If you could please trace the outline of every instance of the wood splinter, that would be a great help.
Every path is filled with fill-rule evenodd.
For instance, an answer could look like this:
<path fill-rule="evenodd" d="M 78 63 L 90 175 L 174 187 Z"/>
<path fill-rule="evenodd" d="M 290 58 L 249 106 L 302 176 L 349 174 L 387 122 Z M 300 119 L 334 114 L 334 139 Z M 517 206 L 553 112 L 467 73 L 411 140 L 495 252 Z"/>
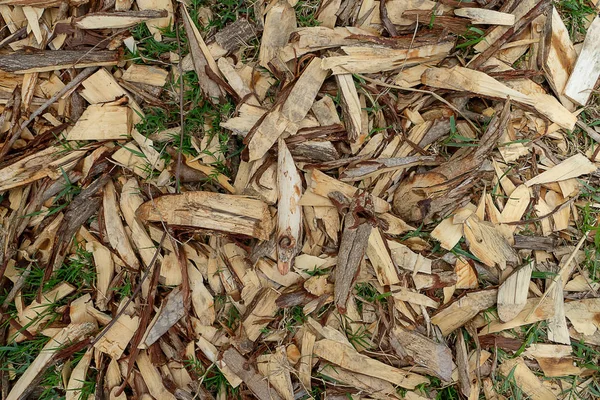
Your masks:
<path fill-rule="evenodd" d="M 294 163 L 292 156 L 283 139 L 279 137 L 278 148 L 278 167 L 277 175 L 279 196 L 278 207 L 277 244 L 278 266 L 279 272 L 283 275 L 287 274 L 289 271 L 300 242 L 302 223 L 302 209 L 299 202 L 302 194 L 302 181 Z"/>

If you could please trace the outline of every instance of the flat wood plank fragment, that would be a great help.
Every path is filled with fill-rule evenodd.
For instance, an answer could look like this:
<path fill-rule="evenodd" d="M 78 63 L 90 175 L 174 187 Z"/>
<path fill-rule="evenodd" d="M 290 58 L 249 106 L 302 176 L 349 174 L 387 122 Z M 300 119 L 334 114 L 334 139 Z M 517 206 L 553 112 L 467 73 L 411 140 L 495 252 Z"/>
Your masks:
<path fill-rule="evenodd" d="M 167 390 L 163 383 L 163 380 L 160 373 L 156 367 L 151 361 L 148 354 L 145 350 L 141 350 L 136 359 L 136 364 L 149 391 L 155 399 L 175 400 L 176 398 L 172 393 Z"/>
<path fill-rule="evenodd" d="M 162 87 L 165 85 L 169 73 L 163 69 L 153 66 L 142 65 L 136 64 L 132 64 L 123 74 L 122 79 L 129 82 L 139 83 L 153 86 Z"/>
<path fill-rule="evenodd" d="M 135 214 L 144 221 L 163 222 L 169 224 L 194 227 L 204 229 L 221 231 L 254 237 L 264 240 L 268 239 L 273 227 L 272 219 L 267 206 L 262 201 L 240 196 L 198 191 L 199 192 L 189 192 L 178 195 L 166 195 L 142 204 Z"/>
<path fill-rule="evenodd" d="M 502 26 L 497 26 L 492 29 L 487 33 L 483 40 L 476 44 L 474 47 L 475 50 L 480 53 L 486 50 L 491 46 L 510 29 L 510 27 Z M 523 0 L 518 3 L 512 12 L 515 17 L 516 22 L 517 21 L 523 18 L 531 9 L 535 7 L 539 0 Z"/>
<path fill-rule="evenodd" d="M 485 290 L 469 293 L 457 300 L 453 302 L 447 307 L 439 311 L 431 317 L 431 322 L 439 327 L 443 335 L 445 336 L 462 326 L 476 316 L 479 312 L 495 305 L 497 298 L 497 289 Z"/>
<path fill-rule="evenodd" d="M 135 333 L 138 327 L 139 320 L 139 316 L 131 316 L 124 314 L 119 317 L 103 336 L 95 343 L 94 348 L 107 354 L 114 359 L 119 359 Z"/>
<path fill-rule="evenodd" d="M 274 316 L 278 309 L 276 302 L 279 295 L 275 290 L 266 287 L 259 296 L 254 309 L 248 310 L 248 314 L 244 319 L 242 323 L 246 334 L 249 340 L 254 341 L 261 335 L 261 331 L 270 321 L 268 320 Z"/>
<path fill-rule="evenodd" d="M 454 15 L 462 17 L 469 18 L 473 25 L 483 24 L 505 26 L 512 26 L 515 22 L 515 15 L 482 8 L 476 8 L 462 7 L 454 10 Z"/>
<path fill-rule="evenodd" d="M 56 172 L 57 166 L 64 165 L 85 155 L 85 151 L 75 151 L 65 155 L 61 147 L 57 147 L 51 146 L 31 155 L 27 156 L 16 162 L 14 162 L 4 168 L 0 169 L 0 191 L 4 191 L 10 189 L 31 183 L 51 175 Z"/>
<path fill-rule="evenodd" d="M 358 192 L 357 188 L 331 177 L 316 169 L 313 169 L 307 176 L 310 183 L 310 187 L 315 194 L 327 198 L 329 194 L 335 191 L 339 191 L 347 197 L 351 198 Z M 384 213 L 390 211 L 391 205 L 380 197 L 371 196 L 375 213 Z"/>
<path fill-rule="evenodd" d="M 531 262 L 520 268 L 505 280 L 500 286 L 498 290 L 498 294 L 497 309 L 500 319 L 505 322 L 510 321 L 518 315 L 527 303 L 527 297 L 529 290 L 529 285 L 533 268 L 533 262 Z"/>
<path fill-rule="evenodd" d="M 169 0 L 136 0 L 136 4 L 140 10 L 163 10 L 167 11 L 167 15 L 162 18 L 156 18 L 145 22 L 145 24 L 153 35 L 155 40 L 160 41 L 162 37 L 161 30 L 168 28 L 172 28 L 174 24 L 174 12 L 173 3 Z"/>
<path fill-rule="evenodd" d="M 155 11 L 151 10 L 145 11 L 140 11 L 103 12 L 90 13 L 74 21 L 75 26 L 81 29 L 115 29 L 131 27 L 150 19 L 162 18 L 167 16 L 167 11 Z"/>
<path fill-rule="evenodd" d="M 385 48 L 377 49 L 373 48 L 344 46 L 342 48 L 347 55 L 327 57 L 323 59 L 322 68 L 326 70 L 331 70 L 334 75 L 343 74 L 356 74 L 377 73 L 388 71 L 395 70 L 404 66 L 408 67 L 428 62 L 432 62 L 443 58 L 449 54 L 453 47 L 452 41 L 445 41 L 439 44 L 418 46 L 408 49 L 395 49 Z"/>
<path fill-rule="evenodd" d="M 356 372 L 384 380 L 407 389 L 413 389 L 418 385 L 429 381 L 424 376 L 393 367 L 358 353 L 356 350 L 336 341 L 328 339 L 323 339 L 316 342 L 313 351 L 316 356 L 333 363 L 353 372 Z"/>
<path fill-rule="evenodd" d="M 291 134 L 295 133 L 299 128 L 298 124 L 304 119 L 311 108 L 315 98 L 327 76 L 327 71 L 321 68 L 321 59 L 316 57 L 308 65 L 293 85 L 285 101 L 281 106 L 277 105 L 266 114 L 265 118 L 259 121 L 252 129 L 246 139 L 248 146 L 248 152 L 249 162 L 262 158 L 286 129 Z"/>
<path fill-rule="evenodd" d="M 540 300 L 539 298 L 529 298 L 526 303 L 525 307 L 514 318 L 509 321 L 504 323 L 500 321 L 492 321 L 481 330 L 480 334 L 489 334 L 499 332 L 521 326 L 531 324 L 535 322 L 547 320 L 553 317 L 555 313 L 553 299 L 545 298 L 537 308 L 536 307 Z"/>
<path fill-rule="evenodd" d="M 504 361 L 499 368 L 499 372 L 505 376 L 513 376 L 516 382 L 526 395 L 533 400 L 552 400 L 557 398 L 551 390 L 544 386 L 540 380 L 527 366 L 522 358 L 517 358 Z"/>
<path fill-rule="evenodd" d="M 600 75 L 600 49 L 598 45 L 600 38 L 600 16 L 596 16 L 587 31 L 583 47 L 578 57 L 575 65 L 564 90 L 566 96 L 579 105 L 585 106 Z"/>
<path fill-rule="evenodd" d="M 262 355 L 257 358 L 257 363 L 258 371 L 267 378 L 268 381 L 282 397 L 285 400 L 294 400 L 294 393 L 290 373 L 290 367 L 284 346 L 279 346 L 274 353 Z"/>
<path fill-rule="evenodd" d="M 259 65 L 270 70 L 271 68 L 270 62 L 276 57 L 279 57 L 280 50 L 287 44 L 289 36 L 297 26 L 295 11 L 288 1 L 282 0 L 277 0 L 267 13 L 264 22 L 264 29 L 259 54 Z"/>
<path fill-rule="evenodd" d="M 577 117 L 570 112 L 552 96 L 545 94 L 532 94 L 526 95 L 516 90 L 512 89 L 493 78 L 482 72 L 457 66 L 450 69 L 444 68 L 430 68 L 424 72 L 421 79 L 423 84 L 435 87 L 460 91 L 468 91 L 479 95 L 505 99 L 509 98 L 513 101 L 533 107 L 539 112 L 553 122 L 566 129 L 572 130 L 577 122 Z"/>
<path fill-rule="evenodd" d="M 588 174 L 595 172 L 598 168 L 584 155 L 578 153 L 561 162 L 561 163 L 541 173 L 525 182 L 526 187 L 530 187 L 537 184 L 542 184 L 562 181 Z"/>
<path fill-rule="evenodd" d="M 67 140 L 96 140 L 100 141 L 107 140 L 126 140 L 130 136 L 132 125 L 132 109 L 126 106 L 114 105 L 105 105 L 95 104 L 88 107 L 67 135 Z"/>
<path fill-rule="evenodd" d="M 464 232 L 465 238 L 469 246 L 470 251 L 486 265 L 490 267 L 497 266 L 502 269 L 506 269 L 507 263 L 514 264 L 518 262 L 518 257 L 516 253 L 496 226 L 490 223 L 484 221 L 480 221 L 477 216 L 471 215 L 464 223 Z"/>
<path fill-rule="evenodd" d="M 376 277 L 381 285 L 390 285 L 398 283 L 400 281 L 388 247 L 379 229 L 373 229 L 368 237 L 368 245 L 366 249 L 366 253 L 375 271 Z"/>
<path fill-rule="evenodd" d="M 104 189 L 103 196 L 103 206 L 106 230 L 111 247 L 118 252 L 121 258 L 132 268 L 139 269 L 139 262 L 131 244 L 130 238 L 125 229 L 122 221 L 120 217 L 120 210 L 117 201 L 117 194 L 112 180 L 109 180 Z"/>
<path fill-rule="evenodd" d="M 361 141 L 361 109 L 360 102 L 353 78 L 351 74 L 339 74 L 335 76 L 338 86 L 338 90 L 341 96 L 342 112 L 349 140 L 353 144 L 357 143 L 361 145 L 364 140 L 364 135 Z"/>
<path fill-rule="evenodd" d="M 93 356 L 93 351 L 87 350 L 81 359 L 77 364 L 71 373 L 66 390 L 65 400 L 78 400 L 82 395 L 82 391 L 86 378 L 87 372 Z"/>
<path fill-rule="evenodd" d="M 600 299 L 596 298 L 591 299 L 585 299 L 567 302 L 564 305 L 564 311 L 567 318 L 573 325 L 573 326 L 576 331 L 585 335 L 593 335 L 600 327 Z"/>

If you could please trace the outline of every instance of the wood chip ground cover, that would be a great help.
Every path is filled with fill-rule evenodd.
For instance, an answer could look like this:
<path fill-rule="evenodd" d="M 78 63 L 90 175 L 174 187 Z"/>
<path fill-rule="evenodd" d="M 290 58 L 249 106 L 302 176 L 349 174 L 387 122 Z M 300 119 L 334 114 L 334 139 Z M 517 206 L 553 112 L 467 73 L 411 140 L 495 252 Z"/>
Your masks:
<path fill-rule="evenodd" d="M 0 399 L 9 399 L 496 399 L 599 399 L 598 361 L 600 357 L 600 97 L 597 90 L 600 71 L 600 4 L 596 1 L 574 0 L 473 1 L 273 0 L 115 0 L 2 0 L 0 10 Z"/>

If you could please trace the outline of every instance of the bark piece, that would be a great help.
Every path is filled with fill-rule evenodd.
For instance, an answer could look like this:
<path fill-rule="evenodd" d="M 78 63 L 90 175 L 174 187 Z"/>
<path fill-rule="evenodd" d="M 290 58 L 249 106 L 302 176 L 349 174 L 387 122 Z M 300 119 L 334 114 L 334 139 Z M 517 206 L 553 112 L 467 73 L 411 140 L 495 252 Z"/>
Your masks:
<path fill-rule="evenodd" d="M 0 70 L 21 74 L 40 72 L 46 72 L 71 68 L 83 68 L 97 66 L 109 66 L 116 65 L 119 60 L 119 53 L 114 51 L 90 51 L 63 50 L 55 51 L 15 52 L 7 55 L 3 55 L 0 59 Z"/>
<path fill-rule="evenodd" d="M 373 226 L 366 218 L 372 218 L 373 212 L 373 206 L 370 198 L 363 194 L 359 194 L 350 202 L 350 208 L 345 218 L 345 223 L 338 253 L 338 260 L 335 272 L 335 282 L 334 293 L 335 303 L 340 313 L 345 314 L 349 298 L 362 261 L 367 250 L 368 242 Z M 338 192 L 333 192 L 336 198 L 342 197 L 339 203 L 346 201 L 346 198 Z"/>
<path fill-rule="evenodd" d="M 413 157 L 391 158 L 381 158 L 361 161 L 347 168 L 340 176 L 340 180 L 348 182 L 366 179 L 369 178 L 373 178 L 383 173 L 403 169 L 407 169 L 415 166 L 424 165 L 439 165 L 439 159 L 434 156 L 411 156 Z"/>
<path fill-rule="evenodd" d="M 222 57 L 235 51 L 246 44 L 256 36 L 255 27 L 246 19 L 241 17 L 236 20 L 215 34 L 212 42 L 208 44 L 208 48 L 213 57 L 218 58 Z"/>
<path fill-rule="evenodd" d="M 183 292 L 178 289 L 173 289 L 163 301 L 161 307 L 157 312 L 154 318 L 147 329 L 141 344 L 137 348 L 147 348 L 154 343 L 181 319 L 186 313 L 184 303 Z"/>
<path fill-rule="evenodd" d="M 553 238 L 542 237 L 536 236 L 529 236 L 515 235 L 514 238 L 515 242 L 513 246 L 516 249 L 520 249 L 541 250 L 551 252 L 555 250 L 555 242 Z"/>

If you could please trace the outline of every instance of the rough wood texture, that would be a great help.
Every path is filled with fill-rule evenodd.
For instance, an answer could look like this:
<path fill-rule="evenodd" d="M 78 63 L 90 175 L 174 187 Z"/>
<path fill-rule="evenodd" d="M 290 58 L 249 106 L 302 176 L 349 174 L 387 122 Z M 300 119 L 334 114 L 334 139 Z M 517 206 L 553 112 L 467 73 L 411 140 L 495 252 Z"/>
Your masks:
<path fill-rule="evenodd" d="M 14 53 L 7 55 L 3 55 L 0 59 L 0 70 L 20 74 L 52 71 L 69 68 L 84 68 L 92 66 L 109 66 L 116 65 L 120 58 L 119 53 L 115 51 L 98 51 L 90 52 L 86 51 L 64 50 L 62 51 L 38 51 L 31 53 Z"/>
<path fill-rule="evenodd" d="M 77 0 L 0 0 L 0 398 L 173 399 L 421 399 L 596 398 L 600 335 L 597 211 L 600 161 L 597 95 L 573 102 L 569 96 L 593 93 L 597 60 L 597 15 L 584 15 L 598 1 L 500 0 L 273 0 L 269 1 Z"/>
<path fill-rule="evenodd" d="M 273 225 L 271 217 L 266 204 L 260 201 L 244 197 L 205 192 L 189 192 L 184 194 L 163 196 L 145 203 L 136 212 L 138 217 L 145 221 L 163 222 L 168 224 L 188 226 L 211 230 L 222 231 L 256 237 L 266 240 L 270 235 Z"/>

